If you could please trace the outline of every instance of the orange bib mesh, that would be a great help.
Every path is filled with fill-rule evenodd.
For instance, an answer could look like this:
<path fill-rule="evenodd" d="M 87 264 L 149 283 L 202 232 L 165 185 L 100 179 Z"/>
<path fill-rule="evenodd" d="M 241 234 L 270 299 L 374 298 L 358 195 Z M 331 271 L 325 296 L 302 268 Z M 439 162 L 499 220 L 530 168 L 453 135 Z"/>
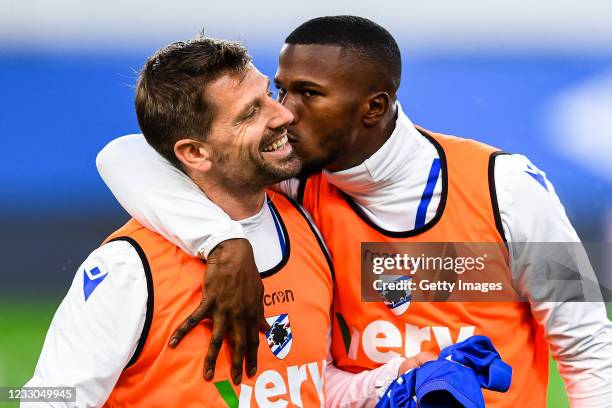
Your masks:
<path fill-rule="evenodd" d="M 106 239 L 126 239 L 142 249 L 146 269 L 150 271 L 149 301 L 154 307 L 147 320 L 148 334 L 134 362 L 125 369 L 106 403 L 107 407 L 228 407 L 271 406 L 276 403 L 280 406 L 318 407 L 322 405 L 323 371 L 328 349 L 328 335 L 333 287 L 330 266 L 308 222 L 299 209 L 285 197 L 269 191 L 272 202 L 271 209 L 284 233 L 286 245 L 285 257 L 279 266 L 262 275 L 265 288 L 265 315 L 274 327 L 270 336 L 260 335 L 257 376 L 249 378 L 244 374 L 241 386 L 234 386 L 231 381 L 231 356 L 229 347 L 225 344 L 221 347 L 214 378 L 210 383 L 203 379 L 204 361 L 212 330 L 208 322 L 197 326 L 176 349 L 169 348 L 168 343 L 171 335 L 201 301 L 202 281 L 207 265 L 198 258 L 191 257 L 162 237 L 132 220 Z"/>

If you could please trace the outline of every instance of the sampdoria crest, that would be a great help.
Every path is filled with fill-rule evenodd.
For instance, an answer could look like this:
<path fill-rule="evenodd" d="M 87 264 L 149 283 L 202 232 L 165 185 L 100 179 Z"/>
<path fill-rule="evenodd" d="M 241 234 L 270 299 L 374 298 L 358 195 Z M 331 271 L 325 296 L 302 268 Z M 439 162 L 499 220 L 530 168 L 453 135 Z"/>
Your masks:
<path fill-rule="evenodd" d="M 291 348 L 292 342 L 292 332 L 289 320 L 288 314 L 282 314 L 274 316 L 268 317 L 266 319 L 271 328 L 266 333 L 267 342 L 273 354 L 280 359 L 284 359 L 288 354 Z"/>
<path fill-rule="evenodd" d="M 401 315 L 406 312 L 410 305 L 411 297 L 411 292 L 407 289 L 397 289 L 393 290 L 386 289 L 378 291 L 382 298 L 383 296 L 384 304 L 396 315 Z M 382 276 L 388 278 L 389 282 L 406 284 L 413 278 L 406 276 Z"/>

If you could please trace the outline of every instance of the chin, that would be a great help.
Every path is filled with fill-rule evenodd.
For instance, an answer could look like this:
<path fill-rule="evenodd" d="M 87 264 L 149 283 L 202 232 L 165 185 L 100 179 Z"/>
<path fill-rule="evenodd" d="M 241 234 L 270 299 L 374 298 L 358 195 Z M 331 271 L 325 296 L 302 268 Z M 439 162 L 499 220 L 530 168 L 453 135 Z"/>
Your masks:
<path fill-rule="evenodd" d="M 265 163 L 262 167 L 260 173 L 262 177 L 266 182 L 269 185 L 277 183 L 281 181 L 296 177 L 300 174 L 301 167 L 301 162 L 298 160 L 291 160 L 282 164 L 278 163 Z"/>

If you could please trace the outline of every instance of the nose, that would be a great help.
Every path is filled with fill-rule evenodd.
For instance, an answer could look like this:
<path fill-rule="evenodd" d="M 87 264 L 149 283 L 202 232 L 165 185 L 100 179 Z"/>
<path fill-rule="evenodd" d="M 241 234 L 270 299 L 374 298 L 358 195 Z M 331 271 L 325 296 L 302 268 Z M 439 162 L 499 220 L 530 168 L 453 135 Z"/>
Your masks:
<path fill-rule="evenodd" d="M 286 92 L 280 100 L 280 103 L 292 113 L 294 117 L 293 123 L 296 123 L 298 120 L 296 105 L 294 102 L 294 98 L 291 97 L 290 92 Z"/>
<path fill-rule="evenodd" d="M 294 117 L 292 113 L 283 105 L 276 101 L 272 101 L 274 105 L 275 112 L 269 124 L 270 128 L 276 129 L 283 127 L 287 127 L 293 123 Z"/>

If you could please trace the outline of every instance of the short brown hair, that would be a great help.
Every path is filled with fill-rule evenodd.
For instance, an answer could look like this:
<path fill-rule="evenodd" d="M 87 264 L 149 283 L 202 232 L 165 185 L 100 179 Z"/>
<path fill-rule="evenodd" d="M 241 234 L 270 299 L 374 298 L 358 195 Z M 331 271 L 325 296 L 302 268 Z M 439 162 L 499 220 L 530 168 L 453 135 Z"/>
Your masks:
<path fill-rule="evenodd" d="M 190 41 L 173 43 L 161 49 L 148 59 L 140 73 L 136 89 L 135 105 L 139 126 L 148 143 L 159 153 L 180 169 L 180 163 L 174 152 L 174 146 L 177 141 L 184 138 L 203 140 L 210 131 L 217 109 L 214 103 L 206 98 L 205 91 L 206 84 L 226 74 L 239 74 L 244 72 L 251 60 L 245 47 L 239 43 L 204 37 L 199 37 Z"/>

